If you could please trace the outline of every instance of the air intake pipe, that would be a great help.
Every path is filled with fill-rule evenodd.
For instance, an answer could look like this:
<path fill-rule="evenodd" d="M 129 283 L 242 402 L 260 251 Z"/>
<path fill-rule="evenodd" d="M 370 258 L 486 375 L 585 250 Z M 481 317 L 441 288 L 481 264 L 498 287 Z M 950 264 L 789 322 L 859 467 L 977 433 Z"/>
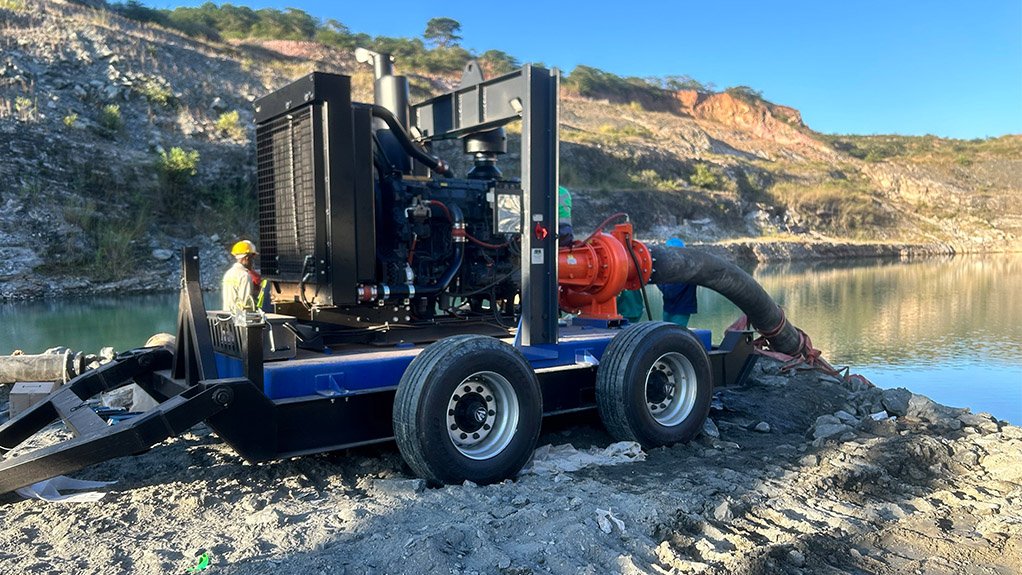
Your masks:
<path fill-rule="evenodd" d="M 680 249 L 659 244 L 648 246 L 654 259 L 654 270 L 649 283 L 661 284 L 668 283 L 685 283 L 699 285 L 716 291 L 736 305 L 748 318 L 751 325 L 766 338 L 772 350 L 796 357 L 802 353 L 803 340 L 797 327 L 787 321 L 782 310 L 751 275 L 727 260 L 691 247 Z"/>
<path fill-rule="evenodd" d="M 427 153 L 411 140 L 399 121 L 389 110 L 382 106 L 356 103 L 355 107 L 368 107 L 373 117 L 380 119 L 391 129 L 391 133 L 405 152 L 428 168 L 446 177 L 453 177 L 454 173 L 449 165 L 443 160 Z"/>

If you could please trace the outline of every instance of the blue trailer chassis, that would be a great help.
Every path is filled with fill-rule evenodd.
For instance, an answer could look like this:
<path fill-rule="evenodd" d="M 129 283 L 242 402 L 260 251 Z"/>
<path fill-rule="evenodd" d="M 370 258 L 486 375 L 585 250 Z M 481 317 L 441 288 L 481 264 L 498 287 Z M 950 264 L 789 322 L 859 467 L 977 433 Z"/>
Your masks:
<path fill-rule="evenodd" d="M 0 450 L 9 451 L 58 418 L 77 436 L 72 439 L 1 461 L 0 466 L 0 494 L 113 458 L 139 453 L 204 421 L 248 462 L 260 462 L 393 440 L 392 413 L 396 388 L 411 362 L 426 346 L 398 344 L 387 347 L 346 344 L 316 351 L 300 350 L 294 360 L 261 361 L 262 328 L 248 330 L 239 355 L 231 356 L 215 352 L 198 284 L 197 257 L 185 250 L 185 280 L 181 295 L 176 349 L 143 348 L 120 354 L 113 362 L 83 374 L 0 428 Z M 592 409 L 596 406 L 596 378 L 599 362 L 614 337 L 622 331 L 620 326 L 560 325 L 556 342 L 525 345 L 510 336 L 505 342 L 518 348 L 538 377 L 542 396 L 543 416 Z M 711 347 L 709 330 L 692 330 L 709 354 L 714 386 L 741 384 L 754 363 L 751 332 L 727 332 L 719 346 Z M 130 418 L 105 419 L 86 402 L 96 395 L 134 382 L 160 403 L 154 408 Z"/>

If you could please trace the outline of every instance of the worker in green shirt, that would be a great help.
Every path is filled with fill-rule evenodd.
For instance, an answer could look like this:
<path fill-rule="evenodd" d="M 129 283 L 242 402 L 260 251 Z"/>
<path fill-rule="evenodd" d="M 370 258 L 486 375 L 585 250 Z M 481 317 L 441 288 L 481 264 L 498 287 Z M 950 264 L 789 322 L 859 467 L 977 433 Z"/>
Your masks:
<path fill-rule="evenodd" d="M 572 199 L 570 191 L 563 186 L 558 186 L 558 241 L 561 246 L 565 246 L 569 245 L 574 241 L 572 225 Z"/>

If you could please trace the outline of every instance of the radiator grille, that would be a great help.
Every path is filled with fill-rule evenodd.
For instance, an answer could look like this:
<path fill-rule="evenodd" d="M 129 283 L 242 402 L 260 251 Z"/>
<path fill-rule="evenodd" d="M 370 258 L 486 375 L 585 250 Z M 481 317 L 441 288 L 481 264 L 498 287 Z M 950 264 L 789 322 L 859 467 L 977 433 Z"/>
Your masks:
<path fill-rule="evenodd" d="M 316 221 L 312 105 L 290 114 L 269 121 L 257 127 L 257 187 L 259 202 L 260 262 L 264 276 L 278 279 L 295 281 L 301 278 L 303 262 L 306 255 L 315 255 Z"/>

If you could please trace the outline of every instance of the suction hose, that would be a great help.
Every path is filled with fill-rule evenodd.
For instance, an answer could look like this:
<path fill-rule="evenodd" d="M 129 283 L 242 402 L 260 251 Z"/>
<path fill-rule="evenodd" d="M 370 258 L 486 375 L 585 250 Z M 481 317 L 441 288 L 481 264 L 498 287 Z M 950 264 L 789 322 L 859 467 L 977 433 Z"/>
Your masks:
<path fill-rule="evenodd" d="M 654 270 L 649 283 L 689 283 L 712 289 L 727 298 L 746 314 L 750 323 L 769 343 L 772 350 L 798 357 L 803 351 L 804 341 L 797 327 L 786 320 L 783 311 L 751 276 L 739 267 L 724 259 L 691 247 L 680 249 L 657 244 L 648 246 L 654 259 Z"/>

